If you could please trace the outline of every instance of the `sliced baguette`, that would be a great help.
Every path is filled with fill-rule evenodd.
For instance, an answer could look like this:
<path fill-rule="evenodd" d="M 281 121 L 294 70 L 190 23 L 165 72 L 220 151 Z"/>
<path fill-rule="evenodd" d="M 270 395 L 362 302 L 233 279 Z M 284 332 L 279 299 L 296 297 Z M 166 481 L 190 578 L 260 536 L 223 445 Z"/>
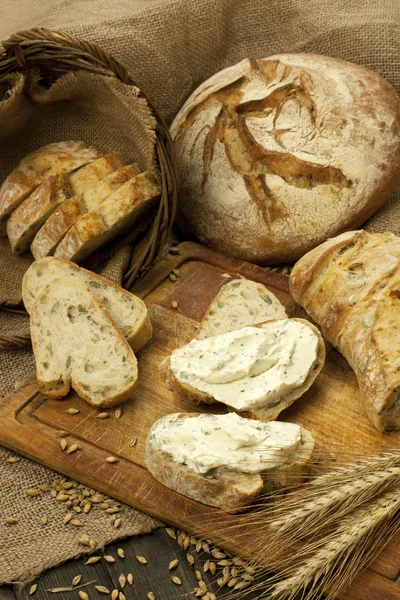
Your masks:
<path fill-rule="evenodd" d="M 119 152 L 112 152 L 73 172 L 69 177 L 69 179 L 72 191 L 72 195 L 77 195 L 82 194 L 95 186 L 106 177 L 123 166 L 121 156 Z"/>
<path fill-rule="evenodd" d="M 197 339 L 202 339 L 244 327 L 258 324 L 269 320 L 287 318 L 285 308 L 273 294 L 262 284 L 246 279 L 236 279 L 224 285 L 212 303 L 203 319 L 197 332 Z"/>
<path fill-rule="evenodd" d="M 137 362 L 132 350 L 101 303 L 84 282 L 77 281 L 71 287 L 69 279 L 54 279 L 38 297 L 31 315 L 31 334 L 33 351 L 35 357 L 39 389 L 47 396 L 62 397 L 68 394 L 71 385 L 80 396 L 96 407 L 112 406 L 126 400 L 132 393 L 137 383 Z"/>
<path fill-rule="evenodd" d="M 302 384 L 279 397 L 278 400 L 274 399 L 271 403 L 252 407 L 247 409 L 238 409 L 230 406 L 228 401 L 225 402 L 230 410 L 234 411 L 245 417 L 257 419 L 263 421 L 271 421 L 276 419 L 280 413 L 288 407 L 296 400 L 302 396 L 311 386 L 322 369 L 325 361 L 325 345 L 322 337 L 317 328 L 308 321 L 301 319 L 285 319 L 281 321 L 299 322 L 307 326 L 317 338 L 317 347 L 316 358 Z M 213 396 L 203 391 L 197 389 L 186 382 L 180 379 L 172 372 L 171 365 L 171 360 L 169 357 L 163 366 L 165 378 L 169 387 L 175 391 L 180 395 L 190 399 L 196 404 L 204 403 L 209 404 L 213 404 L 218 402 Z M 268 324 L 277 322 L 282 320 L 269 321 L 264 324 L 258 324 L 253 327 L 262 328 L 268 326 Z"/>
<path fill-rule="evenodd" d="M 25 157 L 11 173 L 3 183 L 0 189 L 0 235 L 6 235 L 6 222 L 11 212 L 17 208 L 21 202 L 27 198 L 33 191 L 51 175 L 71 173 L 84 165 L 97 159 L 101 155 L 98 151 L 82 142 L 66 141 L 52 144 L 41 148 Z"/>
<path fill-rule="evenodd" d="M 152 335 L 152 326 L 148 315 L 147 308 L 143 301 L 136 296 L 101 277 L 70 262 L 53 257 L 47 257 L 33 263 L 25 273 L 22 284 L 22 296 L 25 307 L 29 314 L 33 312 L 35 303 L 40 295 L 54 279 L 61 279 L 73 287 L 76 282 L 82 282 L 86 284 L 92 293 L 94 293 L 108 311 L 134 351 L 138 350 L 148 342 Z"/>
<path fill-rule="evenodd" d="M 36 260 L 46 256 L 53 255 L 56 248 L 68 231 L 82 215 L 97 207 L 109 197 L 113 195 L 122 185 L 138 174 L 139 170 L 137 164 L 132 164 L 121 168 L 109 174 L 92 186 L 84 190 L 80 179 L 79 183 L 81 186 L 81 193 L 63 202 L 47 220 L 35 236 L 30 248 L 32 253 Z M 78 185 L 76 181 L 74 189 L 78 189 Z"/>
<path fill-rule="evenodd" d="M 95 250 L 120 234 L 130 229 L 155 203 L 160 194 L 160 187 L 154 172 L 146 171 L 133 178 L 122 186 L 96 209 L 80 217 L 75 224 L 67 233 L 54 252 L 54 256 L 77 262 L 81 261 Z"/>
<path fill-rule="evenodd" d="M 21 254 L 27 251 L 33 238 L 46 220 L 58 206 L 71 196 L 71 189 L 67 175 L 50 176 L 50 177 L 37 187 L 35 191 L 14 210 L 7 222 L 7 233 L 12 250 L 16 254 Z"/>
<path fill-rule="evenodd" d="M 206 476 L 193 470 L 184 463 L 176 462 L 171 454 L 162 451 L 157 445 L 156 441 L 158 428 L 170 420 L 177 420 L 195 418 L 201 416 L 194 413 L 177 413 L 160 418 L 152 427 L 146 439 L 145 462 L 146 466 L 150 472 L 157 480 L 168 488 L 204 504 L 218 507 L 229 513 L 235 513 L 243 510 L 252 503 L 260 493 L 273 491 L 285 487 L 292 487 L 301 483 L 309 470 L 310 460 L 314 447 L 314 441 L 310 432 L 300 426 L 300 442 L 296 449 L 286 462 L 279 466 L 267 468 L 260 473 L 247 473 L 235 471 L 211 472 Z M 204 418 L 212 417 L 212 415 L 201 415 Z M 204 442 L 207 443 L 207 437 L 204 436 Z"/>

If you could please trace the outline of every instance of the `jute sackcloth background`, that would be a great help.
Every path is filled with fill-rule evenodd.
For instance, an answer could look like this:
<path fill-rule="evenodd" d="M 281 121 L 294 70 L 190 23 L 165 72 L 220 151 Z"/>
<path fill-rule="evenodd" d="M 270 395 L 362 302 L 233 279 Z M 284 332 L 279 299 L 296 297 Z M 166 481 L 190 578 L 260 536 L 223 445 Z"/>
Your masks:
<path fill-rule="evenodd" d="M 221 69 L 249 56 L 259 58 L 282 52 L 313 52 L 341 58 L 372 68 L 383 76 L 400 92 L 400 1 L 393 0 L 268 0 L 167 0 L 163 2 L 140 0 L 138 13 L 133 10 L 139 6 L 130 0 L 71 0 L 21 1 L 15 4 L 8 0 L 0 0 L 0 40 L 16 31 L 35 26 L 44 26 L 65 31 L 98 44 L 126 66 L 169 123 L 189 94 L 205 79 Z M 81 547 L 64 544 L 65 527 L 54 524 L 44 540 L 41 530 L 29 526 L 32 505 L 19 494 L 10 493 L 13 511 L 19 510 L 22 524 L 2 529 L 0 539 L 0 581 L 18 579 L 29 571 L 36 572 L 80 553 Z M 118 123 L 118 110 L 126 111 L 122 95 L 110 122 L 116 125 L 114 129 L 106 124 L 111 108 L 109 103 L 97 108 L 100 114 L 86 114 L 93 126 L 88 140 L 104 150 L 122 149 L 127 160 L 131 157 L 129 139 L 135 132 L 129 122 Z M 37 96 L 34 104 L 40 104 L 43 132 L 36 127 L 38 137 L 31 140 L 27 152 L 47 140 L 46 110 L 54 119 L 54 140 L 84 137 L 86 120 L 73 122 L 73 105 L 64 107 L 70 119 L 65 127 L 58 121 L 57 112 L 62 103 L 43 104 Z M 54 474 L 25 460 L 13 465 L 5 463 L 5 450 L 0 458 L 1 487 L 26 486 L 28 480 L 33 487 Z M 0 355 L 0 391 L 5 394 L 11 390 L 15 381 L 32 374 L 33 362 L 30 351 L 14 351 Z M 390 231 L 400 234 L 400 197 L 399 190 L 365 227 L 370 231 Z M 7 148 L 0 139 L 1 167 L 6 171 L 22 149 L 15 147 L 18 137 L 11 131 Z M 11 334 L 26 331 L 26 318 L 0 312 L 0 326 Z M 18 92 L 19 81 L 13 81 L 17 103 L 13 109 L 26 116 L 20 135 L 28 135 L 30 105 Z M 138 531 L 156 525 L 130 509 L 126 509 L 132 516 L 132 527 Z M 16 303 L 20 297 L 16 278 L 8 282 L 9 296 L 3 295 L 2 302 Z M 18 530 L 29 536 L 24 552 L 18 551 Z M 5 289 L 5 278 L 10 278 L 12 271 L 9 267 L 0 273 L 0 292 Z M 107 535 L 97 535 L 100 544 L 123 532 L 107 530 Z M 7 505 L 0 500 L 0 521 L 6 514 Z M 0 252 L 4 257 L 9 247 L 1 241 Z M 115 282 L 122 271 L 117 269 L 110 276 Z M 35 562 L 29 562 L 29 547 L 35 555 Z M 103 128 L 109 136 L 97 137 Z M 26 263 L 20 262 L 20 272 L 24 271 Z M 46 508 L 50 515 L 51 505 Z"/>

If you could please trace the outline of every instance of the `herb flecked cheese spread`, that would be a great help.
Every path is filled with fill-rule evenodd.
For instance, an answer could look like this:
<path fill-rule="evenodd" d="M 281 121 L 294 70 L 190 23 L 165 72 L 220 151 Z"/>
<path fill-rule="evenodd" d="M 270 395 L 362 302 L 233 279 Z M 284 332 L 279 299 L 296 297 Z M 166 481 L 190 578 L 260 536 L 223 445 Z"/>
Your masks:
<path fill-rule="evenodd" d="M 265 423 L 241 417 L 234 413 L 223 415 L 203 415 L 183 418 L 176 414 L 169 415 L 160 421 L 151 434 L 151 443 L 164 453 L 169 455 L 174 461 L 185 465 L 197 473 L 206 474 L 212 471 L 214 475 L 225 471 L 232 471 L 244 473 L 258 473 L 287 463 L 301 443 L 301 428 L 296 424 L 274 421 Z"/>
<path fill-rule="evenodd" d="M 171 356 L 171 369 L 176 378 L 182 383 L 208 394 L 218 401 L 226 404 L 238 410 L 244 410 L 256 407 L 267 407 L 276 405 L 282 397 L 303 384 L 317 359 L 318 339 L 313 330 L 304 323 L 289 318 L 265 323 L 262 327 L 246 327 L 204 339 L 192 341 L 183 347 L 174 351 Z"/>

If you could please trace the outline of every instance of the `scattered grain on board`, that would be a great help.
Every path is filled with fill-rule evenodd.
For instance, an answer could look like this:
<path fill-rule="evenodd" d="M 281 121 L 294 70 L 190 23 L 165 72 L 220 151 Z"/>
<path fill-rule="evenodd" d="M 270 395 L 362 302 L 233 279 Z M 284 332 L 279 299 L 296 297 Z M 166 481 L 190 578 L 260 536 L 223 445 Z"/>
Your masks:
<path fill-rule="evenodd" d="M 168 566 L 169 570 L 171 570 L 177 567 L 179 563 L 178 559 L 175 559 L 171 561 Z"/>
<path fill-rule="evenodd" d="M 77 409 L 73 407 L 71 407 L 67 409 L 66 408 L 65 413 L 72 415 L 75 415 L 79 413 L 80 411 Z"/>
<path fill-rule="evenodd" d="M 95 564 L 97 563 L 101 560 L 101 556 L 92 556 L 84 563 L 87 565 Z"/>
<path fill-rule="evenodd" d="M 118 548 L 117 551 L 118 556 L 121 558 L 125 558 L 125 553 L 123 549 L 122 548 Z"/>
<path fill-rule="evenodd" d="M 105 459 L 105 460 L 107 463 L 111 463 L 111 464 L 119 462 L 119 459 L 117 457 L 113 456 L 110 456 Z"/>
<path fill-rule="evenodd" d="M 29 595 L 33 595 L 36 591 L 38 587 L 38 583 L 37 585 L 36 583 L 32 585 L 29 590 Z"/>
<path fill-rule="evenodd" d="M 141 564 L 143 564 L 143 565 L 148 563 L 148 561 L 142 556 L 136 556 L 137 561 Z"/>
<path fill-rule="evenodd" d="M 127 581 L 129 585 L 133 585 L 134 580 L 133 575 L 132 573 L 128 573 L 127 577 Z"/>
<path fill-rule="evenodd" d="M 109 563 L 113 563 L 115 562 L 115 558 L 110 555 L 104 555 L 103 557 L 105 561 Z"/>

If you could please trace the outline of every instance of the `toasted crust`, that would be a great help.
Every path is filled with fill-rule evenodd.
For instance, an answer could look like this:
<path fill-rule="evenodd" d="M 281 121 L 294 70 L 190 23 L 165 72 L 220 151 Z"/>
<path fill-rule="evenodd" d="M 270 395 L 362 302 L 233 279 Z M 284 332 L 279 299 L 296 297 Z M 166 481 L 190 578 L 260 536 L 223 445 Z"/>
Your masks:
<path fill-rule="evenodd" d="M 82 215 L 96 208 L 109 197 L 113 195 L 122 185 L 139 172 L 138 167 L 135 163 L 118 169 L 107 174 L 95 184 L 89 186 L 89 181 L 93 182 L 94 172 L 100 178 L 99 162 L 107 157 L 104 157 L 77 172 L 85 170 L 97 163 L 97 167 L 90 172 L 90 176 L 85 177 L 81 176 L 79 180 L 80 194 L 63 202 L 48 219 L 36 235 L 31 245 L 30 249 L 36 260 L 46 256 L 53 255 L 55 250 L 66 234 Z M 106 161 L 107 166 L 102 169 L 103 174 L 118 163 L 114 160 Z M 78 189 L 77 181 L 74 189 Z"/>
<path fill-rule="evenodd" d="M 81 142 L 67 141 L 48 145 L 26 156 L 5 180 L 0 189 L 0 216 L 1 230 L 5 231 L 5 222 L 12 211 L 42 183 L 51 175 L 70 173 L 95 160 L 99 157 L 101 153 Z"/>
<path fill-rule="evenodd" d="M 355 372 L 368 416 L 378 430 L 400 429 L 400 404 L 398 391 L 400 387 L 400 334 L 398 330 L 398 323 L 400 288 L 400 238 L 389 233 L 369 234 L 363 230 L 348 233 L 347 241 L 342 235 L 330 240 L 308 254 L 295 265 L 290 278 L 290 288 L 293 296 L 320 326 L 325 338 L 343 354 Z"/>
<path fill-rule="evenodd" d="M 204 504 L 221 508 L 224 512 L 233 513 L 241 511 L 250 505 L 259 494 L 293 485 L 295 480 L 297 485 L 305 475 L 308 469 L 307 464 L 311 457 L 314 446 L 314 441 L 310 432 L 301 427 L 302 445 L 297 457 L 292 463 L 264 471 L 260 474 L 244 474 L 236 473 L 215 479 L 209 479 L 193 471 L 186 466 L 176 462 L 168 455 L 161 452 L 153 446 L 149 439 L 159 420 L 152 427 L 146 440 L 145 463 L 149 471 L 160 483 L 177 492 Z M 199 413 L 179 413 L 176 418 L 190 418 L 199 416 Z"/>
<path fill-rule="evenodd" d="M 71 193 L 71 189 L 67 175 L 57 175 L 51 176 L 38 186 L 34 192 L 18 206 L 11 215 L 7 222 L 7 233 L 12 250 L 16 254 L 21 254 L 28 250 L 30 244 L 38 231 L 46 220 L 60 204 L 70 197 Z"/>
<path fill-rule="evenodd" d="M 154 174 L 149 170 L 134 177 L 120 187 L 118 191 L 101 204 L 98 208 L 80 217 L 75 224 L 68 232 L 56 249 L 54 255 L 58 257 L 79 262 L 98 248 L 110 240 L 131 227 L 139 220 L 144 213 L 148 211 L 157 199 L 160 193 L 160 188 Z"/>
<path fill-rule="evenodd" d="M 267 407 L 255 407 L 249 410 L 243 411 L 228 407 L 228 411 L 235 412 L 244 417 L 257 419 L 263 421 L 271 421 L 276 419 L 280 413 L 291 405 L 296 400 L 302 396 L 311 386 L 322 369 L 325 361 L 325 345 L 320 332 L 313 324 L 303 319 L 291 319 L 305 324 L 310 327 L 318 338 L 317 357 L 314 365 L 303 384 L 285 396 L 281 397 L 277 406 Z M 209 404 L 220 403 L 207 393 L 197 390 L 178 380 L 172 372 L 170 368 L 169 358 L 164 371 L 167 384 L 172 389 L 178 393 L 191 400 L 196 404 L 204 403 Z M 253 326 L 258 327 L 262 327 L 262 323 Z"/>
<path fill-rule="evenodd" d="M 101 288 L 114 290 L 121 298 L 130 300 L 135 310 L 136 322 L 134 326 L 129 321 L 124 325 L 122 322 L 118 323 L 129 344 L 135 352 L 142 347 L 152 338 L 152 326 L 145 303 L 139 298 L 128 291 L 116 285 L 104 278 L 92 272 L 78 266 L 71 262 L 53 257 L 47 257 L 32 264 L 27 271 L 24 276 L 22 284 L 22 296 L 25 307 L 30 315 L 33 311 L 36 300 L 48 283 L 46 279 L 43 289 L 40 285 L 37 274 L 38 270 L 52 268 L 57 272 L 59 277 L 65 277 L 70 270 L 73 273 L 79 273 L 80 277 L 90 286 L 90 282 L 98 283 L 100 287 L 91 287 L 92 292 L 99 290 L 98 298 L 102 298 Z M 119 321 L 114 314 L 118 310 L 117 305 L 112 305 L 107 307 L 114 321 Z"/>

